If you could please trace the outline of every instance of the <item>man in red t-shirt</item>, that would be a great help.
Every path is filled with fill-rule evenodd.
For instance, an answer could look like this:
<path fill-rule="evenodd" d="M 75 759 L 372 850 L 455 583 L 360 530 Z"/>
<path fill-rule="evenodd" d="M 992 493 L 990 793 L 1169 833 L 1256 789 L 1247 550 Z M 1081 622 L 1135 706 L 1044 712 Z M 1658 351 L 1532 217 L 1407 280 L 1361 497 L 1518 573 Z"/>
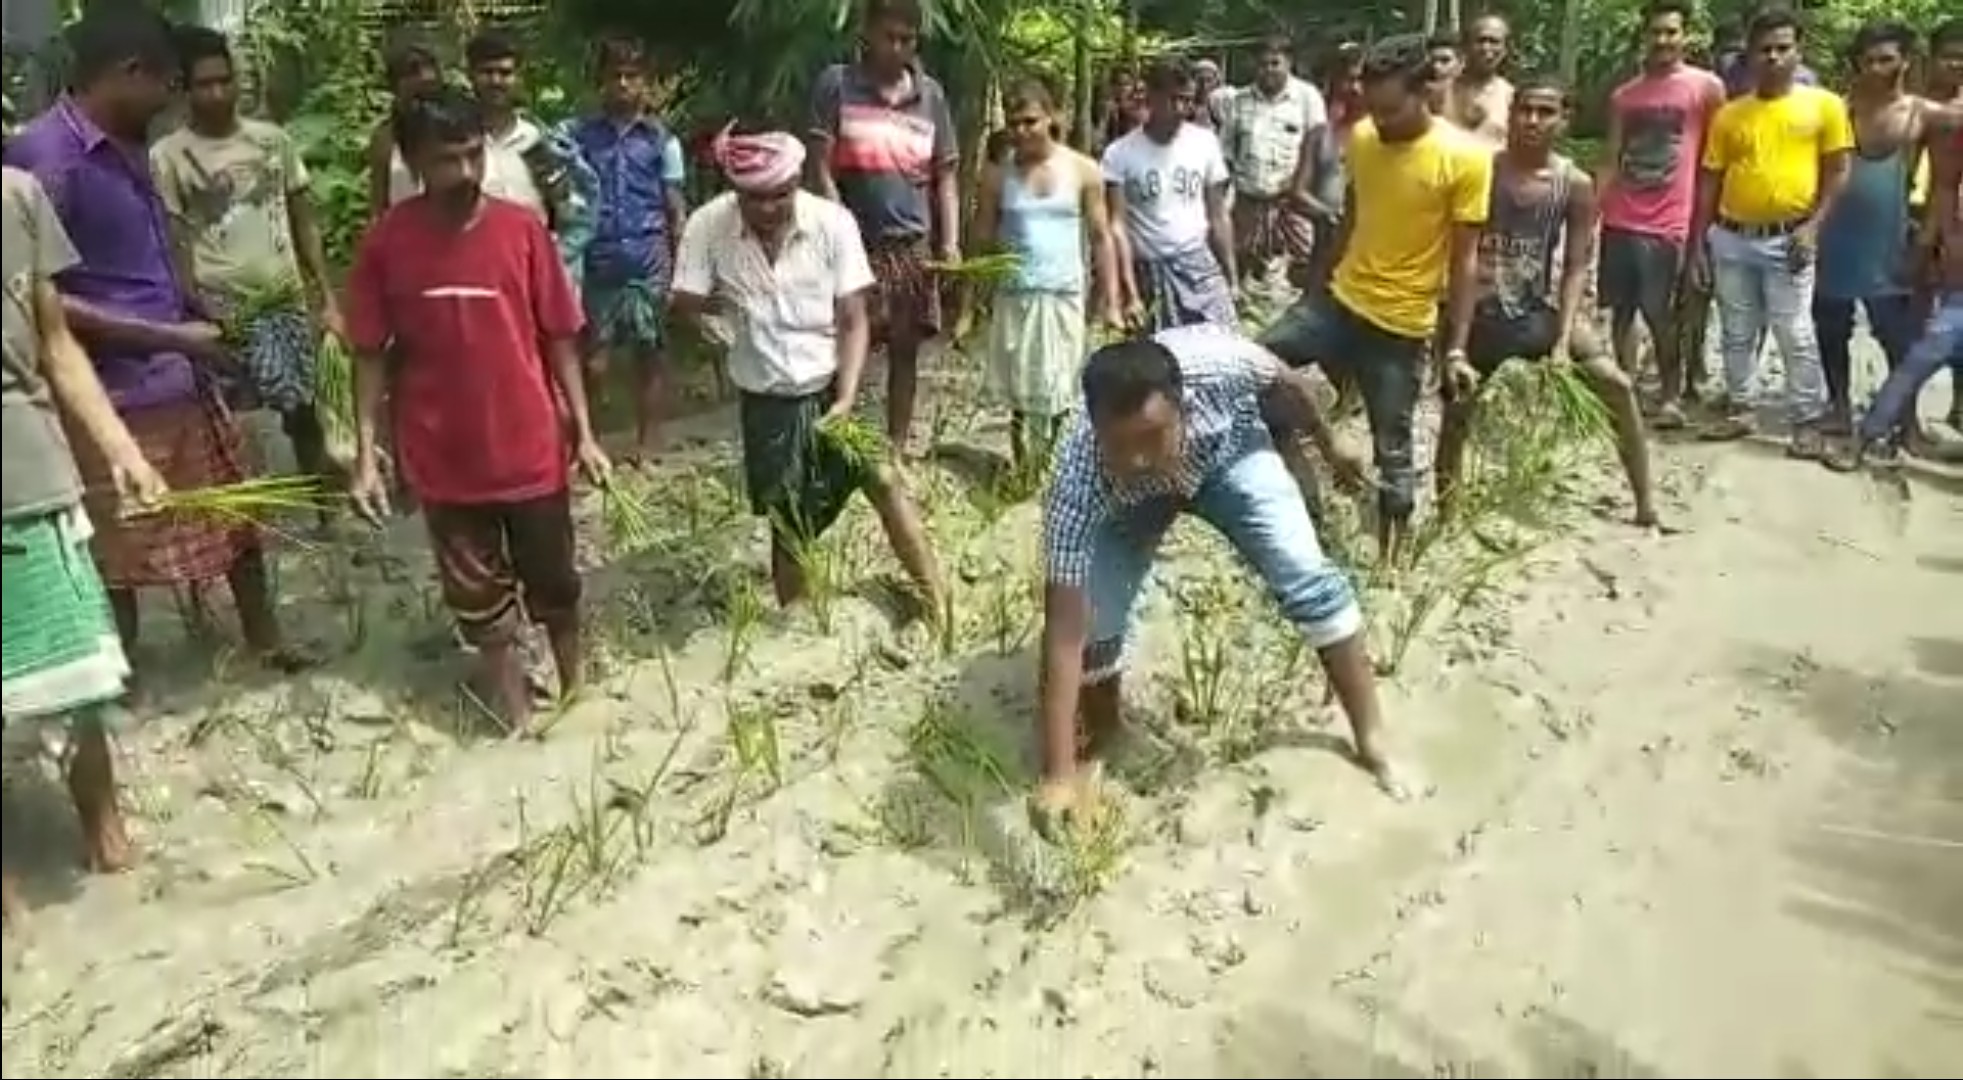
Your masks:
<path fill-rule="evenodd" d="M 349 280 L 348 333 L 356 351 L 357 449 L 351 492 L 362 513 L 379 523 L 388 511 L 375 447 L 385 393 L 393 397 L 394 440 L 408 487 L 423 505 L 445 600 L 466 640 L 478 648 L 491 693 L 515 735 L 528 731 L 532 704 L 518 643 L 526 616 L 546 628 L 564 696 L 579 691 L 583 668 L 566 425 L 557 406 L 564 400 L 577 460 L 591 482 L 604 483 L 611 466 L 593 436 L 576 343 L 584 319 L 549 234 L 530 210 L 482 194 L 485 140 L 477 103 L 460 92 L 446 90 L 408 104 L 396 117 L 396 144 L 423 182 L 423 193 L 393 206 L 365 237 Z"/>

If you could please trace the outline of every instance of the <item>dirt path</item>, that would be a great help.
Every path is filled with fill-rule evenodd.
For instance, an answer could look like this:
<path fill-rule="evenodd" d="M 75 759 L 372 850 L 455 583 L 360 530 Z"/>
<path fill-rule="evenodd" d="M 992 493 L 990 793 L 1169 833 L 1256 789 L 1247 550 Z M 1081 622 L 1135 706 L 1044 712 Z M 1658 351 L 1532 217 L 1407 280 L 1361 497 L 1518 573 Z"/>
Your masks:
<path fill-rule="evenodd" d="M 362 566 L 312 574 L 289 557 L 288 585 L 313 631 L 355 639 L 335 673 L 294 688 L 192 672 L 171 716 L 137 736 L 130 782 L 149 863 L 120 881 L 79 884 L 42 866 L 34 938 L 5 979 L 7 1076 L 687 1076 L 1945 1075 L 1963 1056 L 1963 498 L 1951 479 L 1924 484 L 1900 523 L 1858 483 L 1747 448 L 1686 447 L 1663 454 L 1686 534 L 1658 540 L 1597 520 L 1415 648 L 1393 693 L 1394 719 L 1438 791 L 1423 803 L 1394 807 L 1329 750 L 1325 716 L 1289 694 L 1290 735 L 1231 753 L 1159 716 L 1177 668 L 1179 603 L 1153 600 L 1139 692 L 1151 735 L 1125 802 L 1128 849 L 1115 876 L 1072 891 L 1100 852 L 1020 869 L 1014 801 L 974 762 L 1024 729 L 1033 707 L 1026 585 L 1035 536 L 1030 507 L 976 509 L 947 469 L 922 475 L 937 529 L 964 581 L 965 630 L 948 649 L 893 631 L 878 604 L 841 592 L 831 622 L 738 615 L 754 598 L 754 570 L 615 568 L 601 574 L 615 655 L 667 657 L 623 666 L 539 746 L 486 743 L 440 695 L 442 638 L 411 528 Z M 1168 580 L 1183 590 L 1213 587 L 1227 564 L 1218 542 L 1196 532 L 1177 545 Z M 21 822 L 64 843 L 53 792 L 26 790 L 8 810 L 10 852 Z M 887 561 L 858 519 L 837 558 L 841 581 L 855 584 Z M 670 516 L 728 521 L 727 495 L 695 485 Z M 781 785 L 732 730 L 777 738 Z M 713 621 L 652 593 L 715 606 Z M 347 590 L 378 598 L 369 607 L 331 602 Z"/>

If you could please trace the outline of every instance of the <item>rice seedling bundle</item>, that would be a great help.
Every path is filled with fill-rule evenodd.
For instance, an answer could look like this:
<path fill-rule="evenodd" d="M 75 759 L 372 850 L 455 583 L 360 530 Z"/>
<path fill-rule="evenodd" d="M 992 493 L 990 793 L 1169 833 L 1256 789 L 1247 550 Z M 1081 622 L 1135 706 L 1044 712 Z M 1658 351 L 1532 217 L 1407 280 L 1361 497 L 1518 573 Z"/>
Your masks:
<path fill-rule="evenodd" d="M 349 348 L 335 335 L 325 334 L 322 339 L 317 356 L 315 374 L 315 411 L 323 432 L 328 454 L 334 461 L 347 462 L 353 460 L 355 443 L 354 360 Z"/>
<path fill-rule="evenodd" d="M 968 280 L 991 283 L 1007 280 L 1019 270 L 1021 262 L 1020 257 L 1013 253 L 1004 252 L 975 256 L 954 261 L 926 263 L 927 268 L 938 274 Z"/>
<path fill-rule="evenodd" d="M 234 350 L 247 344 L 253 324 L 267 315 L 282 311 L 305 310 L 307 302 L 306 293 L 298 279 L 290 276 L 284 276 L 240 289 L 233 297 L 220 324 L 221 341 Z"/>
<path fill-rule="evenodd" d="M 602 516 L 604 526 L 611 548 L 618 553 L 631 553 L 645 550 L 657 544 L 660 538 L 653 515 L 641 493 L 632 489 L 621 476 L 610 477 L 602 490 Z"/>
<path fill-rule="evenodd" d="M 854 416 L 845 416 L 826 420 L 817 428 L 817 438 L 840 453 L 856 469 L 872 469 L 887 457 L 890 446 L 885 434 L 869 422 Z"/>
<path fill-rule="evenodd" d="M 160 498 L 154 508 L 155 512 L 207 516 L 237 523 L 262 523 L 271 518 L 295 511 L 315 512 L 330 506 L 336 497 L 316 477 L 287 475 L 255 478 L 235 483 L 201 488 L 169 491 Z"/>

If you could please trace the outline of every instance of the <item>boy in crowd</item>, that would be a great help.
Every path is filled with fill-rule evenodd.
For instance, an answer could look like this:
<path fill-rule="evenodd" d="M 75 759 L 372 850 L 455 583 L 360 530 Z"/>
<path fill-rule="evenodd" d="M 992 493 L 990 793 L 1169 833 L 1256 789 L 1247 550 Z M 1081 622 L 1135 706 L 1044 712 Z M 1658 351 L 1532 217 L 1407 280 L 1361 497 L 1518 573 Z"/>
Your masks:
<path fill-rule="evenodd" d="M 674 253 L 688 211 L 684 194 L 685 164 L 680 142 L 649 109 L 647 61 L 641 44 L 622 37 L 602 41 L 597 56 L 601 112 L 578 123 L 571 134 L 596 183 L 597 204 L 592 208 L 593 234 L 586 246 L 581 284 L 588 323 L 591 369 L 598 373 L 617 361 L 631 364 L 635 381 L 636 455 L 645 459 L 656 453 L 666 397 L 665 306 Z"/>
<path fill-rule="evenodd" d="M 302 473 L 325 476 L 332 467 L 314 405 L 315 369 L 322 332 L 346 335 L 309 193 L 310 176 L 291 137 L 277 124 L 239 116 L 237 70 L 224 35 L 199 26 L 179 30 L 178 45 L 188 100 L 187 123 L 152 145 L 151 163 L 160 196 L 169 213 L 179 256 L 207 309 L 223 315 L 262 290 L 305 285 L 313 310 L 297 305 L 263 312 L 247 327 L 238 358 L 249 382 L 242 388 L 252 403 L 277 411 Z"/>

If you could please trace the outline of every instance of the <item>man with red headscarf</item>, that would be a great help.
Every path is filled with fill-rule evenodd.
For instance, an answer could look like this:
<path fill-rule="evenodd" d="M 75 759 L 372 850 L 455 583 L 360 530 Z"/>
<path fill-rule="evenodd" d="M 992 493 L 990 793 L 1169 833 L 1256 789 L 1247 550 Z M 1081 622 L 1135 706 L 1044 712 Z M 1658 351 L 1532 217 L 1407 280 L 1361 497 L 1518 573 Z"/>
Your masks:
<path fill-rule="evenodd" d="M 866 297 L 875 282 L 859 229 L 848 209 L 799 188 L 806 153 L 800 140 L 783 132 L 737 133 L 732 126 L 718 138 L 714 156 L 733 188 L 692 212 L 682 232 L 669 302 L 675 314 L 700 320 L 716 300 L 729 325 L 728 378 L 740 392 L 740 432 L 746 482 L 753 511 L 771 521 L 773 581 L 780 604 L 793 603 L 805 592 L 800 556 L 839 518 L 855 492 L 864 491 L 878 513 L 895 552 L 934 613 L 941 611 L 941 577 L 918 510 L 889 460 L 866 461 L 819 433 L 820 425 L 848 419 L 856 403 L 871 339 Z"/>

